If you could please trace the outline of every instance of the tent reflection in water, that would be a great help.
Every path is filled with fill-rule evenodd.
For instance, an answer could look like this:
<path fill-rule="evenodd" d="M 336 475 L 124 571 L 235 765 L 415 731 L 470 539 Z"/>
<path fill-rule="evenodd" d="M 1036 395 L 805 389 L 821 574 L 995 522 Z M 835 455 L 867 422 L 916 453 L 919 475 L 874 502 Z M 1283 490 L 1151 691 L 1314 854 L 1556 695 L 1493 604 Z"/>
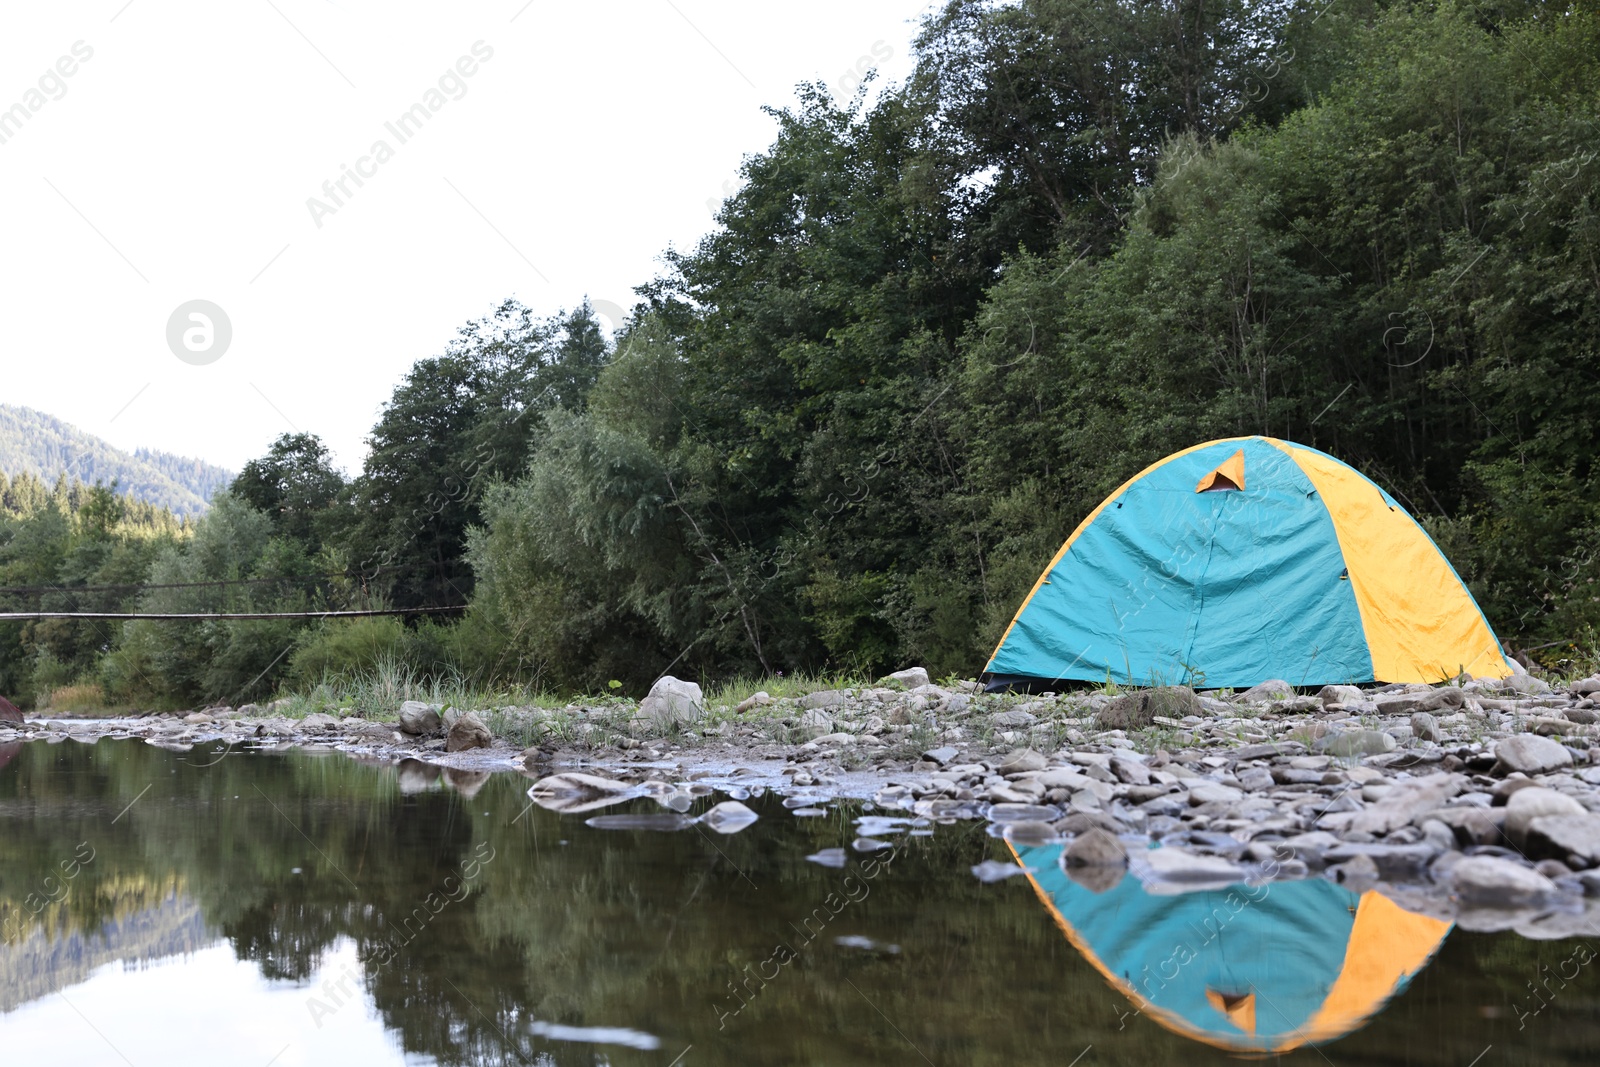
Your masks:
<path fill-rule="evenodd" d="M 1267 1054 L 1334 1040 L 1363 1026 L 1426 965 L 1452 928 L 1450 922 L 1410 912 L 1374 890 L 1359 894 L 1320 878 L 1163 895 L 1151 894 L 1131 874 L 1100 893 L 1070 879 L 1060 864 L 1062 845 L 1015 848 L 1020 863 L 1036 872 L 1029 879 L 1070 942 L 1141 1012 L 1173 1032 L 1232 1052 Z"/>

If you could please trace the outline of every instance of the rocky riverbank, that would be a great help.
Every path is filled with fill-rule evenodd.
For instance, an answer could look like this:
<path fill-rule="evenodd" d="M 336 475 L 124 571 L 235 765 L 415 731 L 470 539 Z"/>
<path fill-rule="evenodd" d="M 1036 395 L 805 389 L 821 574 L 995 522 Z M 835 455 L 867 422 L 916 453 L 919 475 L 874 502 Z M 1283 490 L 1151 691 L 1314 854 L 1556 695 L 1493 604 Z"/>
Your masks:
<path fill-rule="evenodd" d="M 488 772 L 513 770 L 530 778 L 533 802 L 579 816 L 643 796 L 681 814 L 712 792 L 738 799 L 771 789 L 800 817 L 845 797 L 871 802 L 856 847 L 867 852 L 918 823 L 975 820 L 1018 844 L 1063 842 L 1070 875 L 1100 888 L 1130 875 L 1163 892 L 1287 878 L 1330 877 L 1355 887 L 1380 886 L 1403 905 L 1480 929 L 1515 928 L 1533 937 L 1600 931 L 1600 677 L 1555 688 L 1529 676 L 1446 685 L 1330 686 L 1306 695 L 1273 681 L 1243 693 L 1196 693 L 1183 687 L 1023 696 L 982 694 L 974 683 L 932 686 L 920 671 L 907 671 L 874 688 L 825 690 L 776 700 L 760 692 L 734 706 L 707 706 L 696 685 L 664 678 L 644 701 L 608 700 L 559 708 L 505 707 L 467 711 L 407 702 L 390 722 L 318 713 L 295 719 L 281 705 L 102 720 L 47 719 L 0 725 L 0 742 L 139 739 L 211 762 L 241 749 L 301 748 L 401 764 L 401 787 L 424 788 L 440 779 L 469 794 Z"/>

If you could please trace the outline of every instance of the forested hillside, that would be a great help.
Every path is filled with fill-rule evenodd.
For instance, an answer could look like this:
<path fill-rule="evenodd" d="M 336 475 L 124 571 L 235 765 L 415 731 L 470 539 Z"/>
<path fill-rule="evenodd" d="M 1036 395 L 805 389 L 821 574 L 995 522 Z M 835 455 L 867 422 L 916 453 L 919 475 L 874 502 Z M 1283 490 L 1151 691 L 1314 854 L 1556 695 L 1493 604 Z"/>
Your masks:
<path fill-rule="evenodd" d="M 28 474 L 52 483 L 59 478 L 76 479 L 87 484 L 116 482 L 122 491 L 137 500 L 180 514 L 196 516 L 204 512 L 212 495 L 231 480 L 233 473 L 199 460 L 141 449 L 131 455 L 50 415 L 27 408 L 0 404 L 0 472 L 10 477 Z"/>
<path fill-rule="evenodd" d="M 1020 599 L 1073 526 L 1119 483 L 1164 454 L 1209 438 L 1261 432 L 1326 449 L 1382 483 L 1430 528 L 1507 642 L 1549 656 L 1596 640 L 1600 567 L 1600 314 L 1600 14 L 1582 4 L 1521 2 L 1136 3 L 1131 0 L 951 0 L 925 17 L 914 77 L 867 100 L 806 88 L 699 245 L 668 253 L 614 346 L 605 343 L 587 306 L 545 319 L 512 302 L 415 367 L 379 419 L 365 468 L 346 484 L 313 437 L 286 437 L 246 468 L 193 536 L 164 548 L 148 576 L 160 584 L 271 578 L 266 584 L 149 591 L 145 605 L 356 603 L 469 606 L 460 624 L 126 626 L 89 674 L 129 700 L 233 699 L 398 657 L 420 669 L 570 686 L 828 667 L 873 671 L 920 661 L 936 672 L 977 672 Z M 340 575 L 315 585 L 272 584 L 311 573 Z"/>

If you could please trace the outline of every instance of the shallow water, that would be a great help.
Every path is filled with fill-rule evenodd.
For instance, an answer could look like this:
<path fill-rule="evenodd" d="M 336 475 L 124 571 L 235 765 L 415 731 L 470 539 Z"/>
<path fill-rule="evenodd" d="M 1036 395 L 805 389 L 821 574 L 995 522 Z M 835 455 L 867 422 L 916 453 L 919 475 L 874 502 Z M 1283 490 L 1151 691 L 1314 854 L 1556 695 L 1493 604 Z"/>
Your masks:
<path fill-rule="evenodd" d="M 1600 1054 L 1600 985 L 1588 940 L 1538 941 L 1441 929 L 1433 941 L 1372 940 L 1407 918 L 1320 880 L 1157 900 L 1132 881 L 1087 887 L 1063 879 L 1050 846 L 1021 855 L 1038 873 L 983 884 L 970 871 L 982 861 L 1016 862 L 982 824 L 879 828 L 896 847 L 870 856 L 852 850 L 859 805 L 798 818 L 771 795 L 748 800 L 762 818 L 744 831 L 599 829 L 528 804 L 526 778 L 363 765 L 339 755 L 169 752 L 139 742 L 64 743 L 0 751 L 0 1043 L 7 1063 L 172 1065 L 535 1064 L 1204 1064 L 1317 1039 L 1276 1057 L 1311 1064 L 1589 1064 Z M 1367 929 L 1367 967 L 1382 970 L 1384 952 L 1421 951 L 1422 967 L 1408 982 L 1358 974 L 1355 926 Z M 666 814 L 649 799 L 605 810 L 605 814 Z M 806 859 L 843 846 L 843 868 Z M 700 797 L 691 815 L 724 798 Z"/>

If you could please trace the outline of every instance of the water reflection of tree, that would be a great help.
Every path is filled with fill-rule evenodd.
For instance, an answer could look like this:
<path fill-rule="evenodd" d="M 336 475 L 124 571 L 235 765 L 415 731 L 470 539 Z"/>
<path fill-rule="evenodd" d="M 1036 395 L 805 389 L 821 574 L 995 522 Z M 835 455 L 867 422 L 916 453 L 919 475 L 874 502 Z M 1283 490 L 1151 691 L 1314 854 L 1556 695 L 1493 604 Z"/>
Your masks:
<path fill-rule="evenodd" d="M 130 908 L 156 905 L 158 888 L 177 886 L 200 904 L 208 922 L 269 978 L 304 981 L 343 937 L 354 941 L 366 995 L 406 1050 L 450 1064 L 660 1064 L 691 1043 L 696 1064 L 918 1062 L 908 1039 L 935 1063 L 1017 1064 L 1060 1052 L 1067 1063 L 1091 1043 L 1100 1063 L 1207 1062 L 1214 1053 L 1125 1014 L 1129 1008 L 1072 949 L 1025 886 L 980 886 L 965 871 L 997 844 L 969 825 L 916 841 L 864 898 L 844 909 L 809 947 L 791 927 L 838 889 L 843 874 L 805 862 L 804 855 L 849 838 L 844 818 L 797 820 L 772 803 L 755 829 L 732 837 L 598 832 L 535 808 L 513 824 L 525 803 L 521 778 L 496 776 L 470 803 L 445 788 L 403 795 L 392 772 L 339 758 L 236 756 L 205 770 L 147 745 L 29 746 L 0 776 L 0 907 L 15 906 L 83 839 L 98 849 L 54 917 L 58 929 L 91 929 Z M 1459 1012 L 1506 1001 L 1503 975 L 1537 970 L 1540 945 L 1509 938 L 1494 940 L 1494 953 L 1459 935 L 1373 1025 L 1339 1043 L 1336 1059 L 1392 1061 L 1399 1046 L 1412 1065 L 1470 1062 L 1494 1036 Z M 1585 1014 L 1597 981 L 1586 975 L 1518 1040 L 1530 1060 L 1600 1043 L 1600 1028 Z M 530 1020 L 638 1029 L 663 1037 L 665 1054 L 544 1041 L 528 1033 Z M 728 982 L 766 959 L 780 939 L 788 939 L 800 956 L 719 1031 L 718 1008 L 735 1006 Z M 425 905 L 480 847 L 494 850 L 468 894 L 434 913 Z M 832 943 L 840 934 L 862 934 L 903 947 L 899 955 L 844 951 Z"/>

